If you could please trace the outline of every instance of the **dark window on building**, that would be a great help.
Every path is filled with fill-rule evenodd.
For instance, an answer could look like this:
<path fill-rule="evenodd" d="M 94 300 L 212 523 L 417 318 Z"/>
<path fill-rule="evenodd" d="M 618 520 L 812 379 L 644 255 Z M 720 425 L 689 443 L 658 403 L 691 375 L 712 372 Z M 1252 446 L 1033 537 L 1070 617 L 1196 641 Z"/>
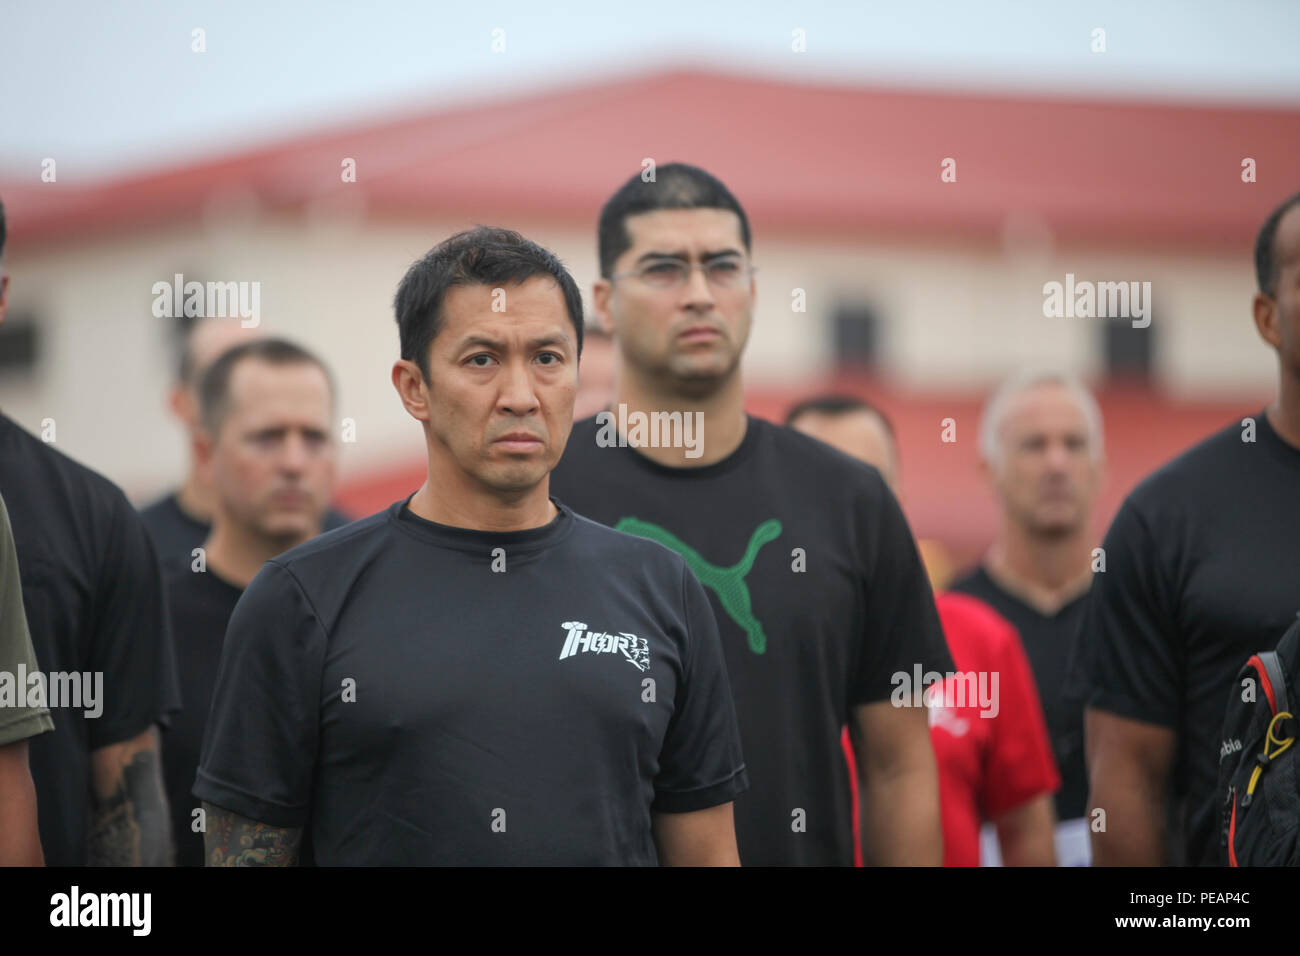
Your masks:
<path fill-rule="evenodd" d="M 1134 327 L 1130 318 L 1109 318 L 1096 320 L 1102 322 L 1103 352 L 1106 372 L 1109 378 L 1143 382 L 1148 382 L 1151 378 L 1158 319 L 1152 314 L 1150 325 L 1143 327 Z"/>
<path fill-rule="evenodd" d="M 877 310 L 871 304 L 860 301 L 846 301 L 837 304 L 832 314 L 832 336 L 833 358 L 838 364 L 860 367 L 872 367 L 879 361 L 880 339 L 880 320 Z"/>
<path fill-rule="evenodd" d="M 30 372 L 35 368 L 39 346 L 38 323 L 32 313 L 17 313 L 10 311 L 3 322 L 0 322 L 0 374 L 5 376 Z"/>

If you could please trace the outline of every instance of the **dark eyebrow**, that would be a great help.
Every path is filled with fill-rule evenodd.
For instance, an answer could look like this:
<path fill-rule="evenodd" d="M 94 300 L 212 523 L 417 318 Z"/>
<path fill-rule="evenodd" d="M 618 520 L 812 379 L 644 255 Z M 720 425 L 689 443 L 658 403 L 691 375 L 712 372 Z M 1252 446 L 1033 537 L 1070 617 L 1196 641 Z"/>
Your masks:
<path fill-rule="evenodd" d="M 483 347 L 498 351 L 504 351 L 505 345 L 502 341 L 479 334 L 471 334 L 462 341 L 457 350 L 458 352 L 471 347 Z M 567 334 L 557 333 L 529 340 L 525 346 L 530 350 L 548 346 L 565 345 L 572 347 L 573 341 Z"/>
<path fill-rule="evenodd" d="M 650 251 L 643 254 L 635 261 L 634 265 L 638 265 L 649 259 L 676 259 L 689 262 L 689 253 L 685 250 L 678 250 L 672 252 Z M 744 256 L 743 251 L 733 248 L 707 252 L 701 256 L 701 262 L 707 262 L 717 258 L 728 256 Z"/>
<path fill-rule="evenodd" d="M 489 348 L 499 350 L 503 347 L 503 343 L 498 340 L 478 334 L 470 334 L 457 345 L 457 352 L 473 346 L 480 346 Z"/>

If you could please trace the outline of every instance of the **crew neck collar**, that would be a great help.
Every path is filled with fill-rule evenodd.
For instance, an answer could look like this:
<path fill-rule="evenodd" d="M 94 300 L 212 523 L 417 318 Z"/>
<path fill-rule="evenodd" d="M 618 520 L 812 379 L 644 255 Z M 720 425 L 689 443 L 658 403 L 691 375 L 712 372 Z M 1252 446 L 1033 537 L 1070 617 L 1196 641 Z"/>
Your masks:
<path fill-rule="evenodd" d="M 507 548 L 515 554 L 541 551 L 554 546 L 566 538 L 575 525 L 573 512 L 553 497 L 549 499 L 557 508 L 558 513 L 548 524 L 535 528 L 498 532 L 450 526 L 431 521 L 414 514 L 408 506 L 414 492 L 405 499 L 393 503 L 388 510 L 390 522 L 404 533 L 437 546 L 475 553 L 482 553 L 498 547 Z"/>

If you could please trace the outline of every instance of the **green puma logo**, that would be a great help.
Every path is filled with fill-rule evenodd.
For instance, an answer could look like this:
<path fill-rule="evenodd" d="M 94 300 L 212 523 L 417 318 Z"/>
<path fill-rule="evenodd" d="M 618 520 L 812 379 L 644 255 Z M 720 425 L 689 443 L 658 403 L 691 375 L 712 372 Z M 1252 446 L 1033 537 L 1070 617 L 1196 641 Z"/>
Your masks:
<path fill-rule="evenodd" d="M 782 523 L 775 518 L 762 522 L 751 536 L 741 561 L 730 567 L 720 567 L 712 564 L 670 532 L 658 525 L 629 516 L 621 518 L 615 526 L 616 530 L 651 539 L 670 548 L 680 554 L 701 583 L 716 593 L 724 609 L 735 623 L 745 631 L 751 651 L 756 654 L 765 654 L 766 637 L 761 624 L 753 614 L 750 593 L 744 579 L 749 572 L 762 546 L 778 537 L 782 531 Z"/>

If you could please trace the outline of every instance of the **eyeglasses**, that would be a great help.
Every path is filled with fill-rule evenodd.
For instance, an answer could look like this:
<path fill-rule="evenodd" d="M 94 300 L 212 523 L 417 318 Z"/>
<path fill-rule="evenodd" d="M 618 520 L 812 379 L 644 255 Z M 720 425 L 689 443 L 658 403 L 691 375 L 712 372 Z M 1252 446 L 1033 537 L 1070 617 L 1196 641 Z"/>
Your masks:
<path fill-rule="evenodd" d="M 658 289 L 676 289 L 685 284 L 692 271 L 698 268 L 703 271 L 709 283 L 719 288 L 735 288 L 758 269 L 740 256 L 729 255 L 713 258 L 704 263 L 691 263 L 675 258 L 658 258 L 646 261 L 639 269 L 609 275 L 609 279 L 614 280 L 636 276 L 649 286 Z"/>

